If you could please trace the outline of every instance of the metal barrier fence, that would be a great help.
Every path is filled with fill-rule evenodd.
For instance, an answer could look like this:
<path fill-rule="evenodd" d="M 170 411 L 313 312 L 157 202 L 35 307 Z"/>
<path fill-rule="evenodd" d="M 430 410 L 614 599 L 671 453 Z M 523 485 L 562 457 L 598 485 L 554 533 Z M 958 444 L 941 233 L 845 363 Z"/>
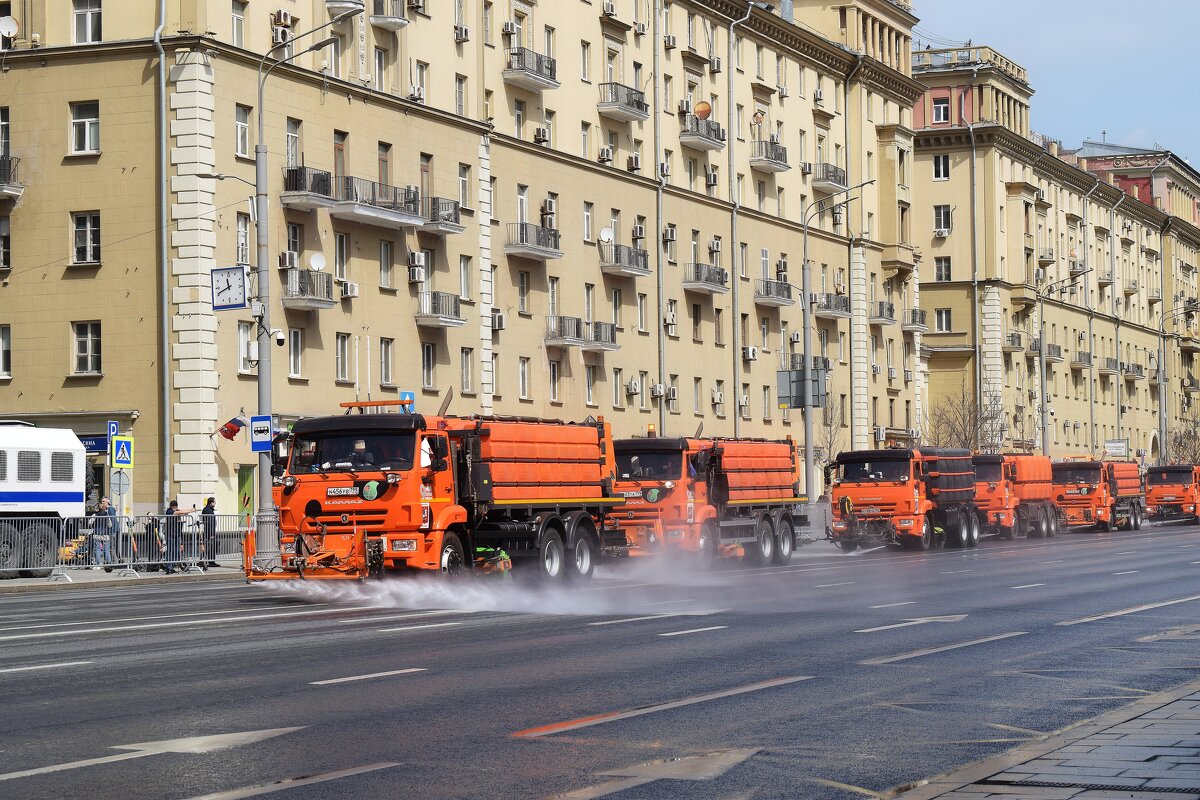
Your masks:
<path fill-rule="evenodd" d="M 223 557 L 231 567 L 239 563 L 249 520 L 237 515 L 203 515 L 188 513 L 172 517 L 159 515 L 116 517 L 95 516 L 66 518 L 22 517 L 0 518 L 0 578 L 39 577 L 70 581 L 69 571 L 95 568 L 135 577 L 138 573 L 160 571 L 171 574 L 177 571 L 206 570 Z"/>

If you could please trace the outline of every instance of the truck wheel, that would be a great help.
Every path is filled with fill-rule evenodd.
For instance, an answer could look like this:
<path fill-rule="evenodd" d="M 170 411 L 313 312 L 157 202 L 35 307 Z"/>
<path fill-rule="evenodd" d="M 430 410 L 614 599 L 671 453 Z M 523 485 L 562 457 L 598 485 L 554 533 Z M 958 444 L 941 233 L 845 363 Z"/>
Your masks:
<path fill-rule="evenodd" d="M 37 524 L 26 531 L 24 538 L 24 564 L 32 569 L 23 569 L 20 573 L 21 577 L 40 578 L 48 577 L 52 573 L 57 554 L 56 536 L 49 524 Z"/>
<path fill-rule="evenodd" d="M 794 530 L 791 520 L 782 517 L 779 522 L 779 528 L 775 541 L 772 562 L 777 565 L 784 565 L 790 562 L 794 548 Z"/>
<path fill-rule="evenodd" d="M 10 523 L 0 523 L 0 577 L 17 577 L 18 569 L 22 564 L 22 554 L 21 537 L 15 526 Z"/>
<path fill-rule="evenodd" d="M 1001 540 L 1012 540 L 1014 537 L 1014 527 L 1000 526 L 998 530 L 998 535 Z"/>
<path fill-rule="evenodd" d="M 572 580 L 578 580 L 585 581 L 591 578 L 594 570 L 597 558 L 596 546 L 594 541 L 588 533 L 581 531 L 577 533 L 572 552 L 572 556 L 567 563 L 568 570 L 567 577 Z"/>
<path fill-rule="evenodd" d="M 1047 509 L 1046 512 L 1048 525 L 1046 534 L 1047 538 L 1052 538 L 1056 536 L 1058 532 L 1058 521 L 1057 516 L 1052 509 Z"/>
<path fill-rule="evenodd" d="M 775 549 L 775 542 L 774 535 L 769 521 L 764 516 L 758 522 L 755 528 L 755 541 L 743 545 L 744 553 L 742 562 L 754 566 L 768 564 L 772 561 Z"/>
<path fill-rule="evenodd" d="M 929 551 L 933 545 L 935 536 L 933 523 L 931 519 L 927 517 L 920 537 L 910 537 L 908 543 L 910 548 L 922 551 Z"/>
<path fill-rule="evenodd" d="M 698 544 L 697 553 L 702 567 L 707 567 L 714 563 L 718 555 L 719 549 L 719 529 L 716 520 L 710 520 L 702 524 Z"/>
<path fill-rule="evenodd" d="M 1135 505 L 1131 511 L 1132 517 L 1132 526 L 1133 530 L 1140 530 L 1142 525 L 1142 520 L 1140 508 Z"/>
<path fill-rule="evenodd" d="M 980 539 L 980 524 L 978 518 L 975 514 L 968 514 L 968 530 L 966 543 L 967 547 L 973 548 L 977 546 Z"/>
<path fill-rule="evenodd" d="M 1045 516 L 1034 512 L 1029 520 L 1028 538 L 1041 538 L 1045 535 L 1047 526 Z"/>
<path fill-rule="evenodd" d="M 542 578 L 549 581 L 558 581 L 564 577 L 566 570 L 564 546 L 560 534 L 555 530 L 548 530 L 544 533 L 542 544 L 539 553 L 539 572 Z"/>
<path fill-rule="evenodd" d="M 969 523 L 965 514 L 954 514 L 953 521 L 948 518 L 946 522 L 945 543 L 945 547 L 950 548 L 959 548 L 967 546 L 969 537 L 968 530 Z"/>
<path fill-rule="evenodd" d="M 446 532 L 443 537 L 439 559 L 440 571 L 449 576 L 461 575 L 466 572 L 466 566 L 463 548 L 459 537 L 454 533 Z"/>

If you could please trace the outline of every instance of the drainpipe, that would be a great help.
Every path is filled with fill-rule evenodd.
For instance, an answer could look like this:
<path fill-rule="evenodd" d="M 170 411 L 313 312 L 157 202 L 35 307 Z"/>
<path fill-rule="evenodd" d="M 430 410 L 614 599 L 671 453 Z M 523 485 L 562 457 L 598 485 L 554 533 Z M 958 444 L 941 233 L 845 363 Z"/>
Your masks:
<path fill-rule="evenodd" d="M 739 337 L 740 327 L 740 267 L 737 263 L 737 257 L 740 251 L 738 236 L 738 221 L 740 209 L 740 198 L 736 191 L 735 116 L 734 85 L 734 40 L 736 28 L 745 23 L 751 16 L 756 3 L 750 1 L 744 14 L 738 19 L 731 19 L 728 29 L 726 64 L 727 86 L 727 179 L 729 198 L 731 203 L 730 252 L 732 291 L 731 337 L 732 351 L 732 390 L 739 406 L 735 409 L 733 435 L 736 439 L 740 434 L 741 411 L 740 407 L 741 391 L 740 371 L 741 357 Z"/>
<path fill-rule="evenodd" d="M 1115 243 L 1112 239 L 1112 232 L 1115 228 L 1116 212 L 1128 196 L 1123 192 L 1110 211 L 1109 235 L 1110 239 L 1110 276 L 1114 282 L 1109 286 L 1115 286 L 1116 249 Z M 1114 290 L 1111 307 L 1115 323 L 1115 353 L 1120 369 L 1120 332 L 1121 320 L 1116 298 L 1116 293 Z M 1117 439 L 1121 438 L 1123 427 L 1123 415 L 1121 410 L 1123 397 L 1123 375 L 1117 375 Z"/>
<path fill-rule="evenodd" d="M 172 420 L 170 357 L 168 328 L 169 322 L 169 299 L 167 174 L 166 55 L 161 40 L 165 24 L 167 0 L 158 0 L 158 23 L 153 35 L 153 43 L 158 55 L 156 123 L 158 130 L 158 241 L 159 279 L 160 289 L 158 303 L 159 318 L 160 454 L 162 477 L 162 505 L 165 505 L 170 495 L 171 444 L 170 439 Z"/>
<path fill-rule="evenodd" d="M 658 418 L 658 435 L 665 435 L 668 403 L 667 390 L 669 384 L 666 373 L 665 354 L 666 346 L 664 284 L 665 245 L 663 234 L 666 228 L 664 217 L 664 192 L 666 179 L 660 167 L 662 157 L 661 102 L 661 49 L 658 44 L 660 40 L 661 0 L 655 0 L 652 23 L 653 53 L 653 80 L 652 117 L 653 121 L 655 187 L 657 240 L 656 255 L 656 299 L 658 319 L 657 330 L 657 344 L 659 383 L 664 387 L 663 396 L 659 399 Z"/>
<path fill-rule="evenodd" d="M 1080 244 L 1083 249 L 1083 262 L 1085 269 L 1084 276 L 1083 297 L 1087 314 L 1088 326 L 1088 346 L 1092 356 L 1089 368 L 1089 435 L 1091 446 L 1091 455 L 1095 454 L 1096 447 L 1095 418 L 1095 375 L 1097 355 L 1093 352 L 1094 346 L 1094 331 L 1093 327 L 1095 312 L 1091 305 L 1087 279 L 1090 269 L 1088 257 L 1087 240 L 1085 236 L 1081 236 Z M 1094 185 L 1083 198 L 1082 210 L 1084 227 L 1089 225 L 1089 202 L 1092 195 L 1098 188 L 1102 182 L 1100 178 L 1096 176 Z"/>
<path fill-rule="evenodd" d="M 967 91 L 974 87 L 981 65 L 977 64 L 973 67 L 970 79 L 960 92 L 960 123 L 965 124 L 969 136 L 971 151 L 970 178 L 971 255 L 972 283 L 972 336 L 973 342 L 977 409 L 980 413 L 984 407 L 983 386 L 983 372 L 979 312 L 977 195 L 977 148 L 973 120 L 968 122 L 966 115 L 966 103 Z M 981 434 L 979 427 L 982 414 L 976 413 L 975 443 L 980 444 Z"/>

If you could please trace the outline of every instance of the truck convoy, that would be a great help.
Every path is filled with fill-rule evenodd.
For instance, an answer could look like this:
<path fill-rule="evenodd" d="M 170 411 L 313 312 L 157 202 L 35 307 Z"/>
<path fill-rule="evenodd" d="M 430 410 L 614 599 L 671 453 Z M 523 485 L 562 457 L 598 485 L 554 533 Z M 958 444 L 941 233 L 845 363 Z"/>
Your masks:
<path fill-rule="evenodd" d="M 631 547 L 631 556 L 669 552 L 697 554 L 703 561 L 738 554 L 749 564 L 785 564 L 801 541 L 801 532 L 809 527 L 804 505 L 808 500 L 799 493 L 800 469 L 793 440 L 651 437 L 620 439 L 615 442 L 617 474 L 616 492 L 626 502 L 616 516 Z"/>
<path fill-rule="evenodd" d="M 1139 529 L 1145 516 L 1146 500 L 1139 465 L 1132 461 L 1069 460 L 1053 464 L 1053 499 L 1059 509 L 1063 523 L 1070 527 L 1095 526 L 1098 530 L 1123 529 Z"/>
<path fill-rule="evenodd" d="M 1029 454 L 980 454 L 973 457 L 975 472 L 976 502 L 979 512 L 983 533 L 1006 539 L 1017 537 L 1037 538 L 1054 536 L 1058 529 L 1058 511 L 1052 499 L 1053 489 L 1052 462 L 1048 456 Z"/>
<path fill-rule="evenodd" d="M 600 559 L 626 555 L 625 538 L 613 515 L 622 502 L 613 492 L 613 446 L 610 427 L 604 420 L 575 423 L 526 418 L 428 416 L 385 409 L 404 403 L 386 402 L 344 403 L 345 415 L 301 419 L 293 426 L 290 453 L 279 494 L 282 565 L 267 569 L 256 564 L 254 533 L 247 537 L 244 567 L 249 581 L 295 578 L 362 579 L 400 571 L 455 573 L 508 568 L 511 559 L 533 563 L 546 580 L 589 578 Z"/>
<path fill-rule="evenodd" d="M 940 546 L 976 546 L 980 536 L 975 474 L 971 453 L 965 450 L 916 448 L 854 451 L 842 452 L 827 469 L 826 484 L 832 483 L 832 523 L 829 537 L 844 551 L 851 552 L 862 546 L 890 545 L 925 550 Z"/>
<path fill-rule="evenodd" d="M 1155 521 L 1190 520 L 1200 523 L 1200 466 L 1194 465 L 1153 466 L 1146 475 L 1146 510 L 1149 519 Z"/>

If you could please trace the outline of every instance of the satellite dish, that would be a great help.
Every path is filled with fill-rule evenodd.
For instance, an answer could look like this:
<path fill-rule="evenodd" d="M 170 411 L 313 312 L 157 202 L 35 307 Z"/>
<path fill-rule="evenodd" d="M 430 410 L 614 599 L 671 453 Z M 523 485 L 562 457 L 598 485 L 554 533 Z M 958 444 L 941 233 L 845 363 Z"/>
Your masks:
<path fill-rule="evenodd" d="M 11 16 L 0 17 L 0 36 L 7 38 L 14 38 L 17 34 L 19 30 L 19 25 L 16 19 Z"/>
<path fill-rule="evenodd" d="M 322 271 L 325 267 L 327 262 L 323 253 L 317 252 L 310 255 L 309 264 L 311 269 L 318 272 Z"/>
<path fill-rule="evenodd" d="M 599 233 L 599 238 L 602 243 L 612 243 L 614 239 L 614 231 L 609 227 L 603 227 Z"/>
<path fill-rule="evenodd" d="M 712 107 L 710 103 L 706 101 L 701 101 L 694 105 L 694 115 L 699 119 L 704 120 L 708 119 L 712 112 Z"/>

